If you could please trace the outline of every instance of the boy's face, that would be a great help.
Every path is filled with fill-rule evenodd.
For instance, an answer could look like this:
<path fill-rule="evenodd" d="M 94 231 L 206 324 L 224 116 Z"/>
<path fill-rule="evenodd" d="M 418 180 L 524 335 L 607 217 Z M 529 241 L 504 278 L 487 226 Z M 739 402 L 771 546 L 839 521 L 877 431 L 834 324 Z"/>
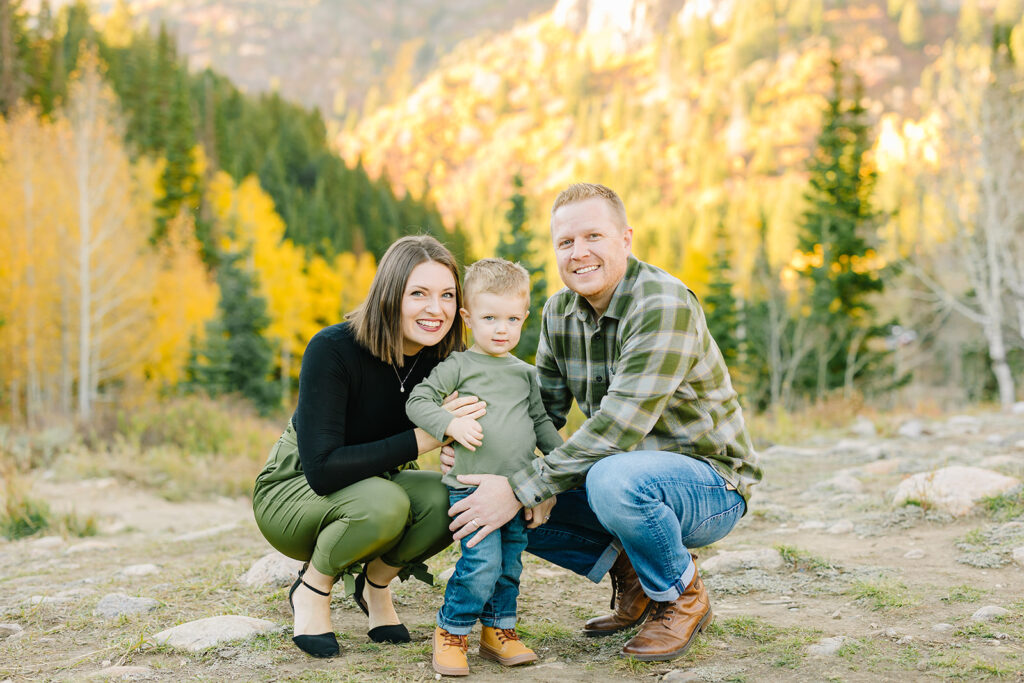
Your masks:
<path fill-rule="evenodd" d="M 515 295 L 511 296 L 488 293 L 476 293 L 466 298 L 467 307 L 459 309 L 467 327 L 472 331 L 476 349 L 491 356 L 505 356 L 515 347 L 519 340 L 524 322 L 528 314 L 529 301 L 528 297 Z"/>

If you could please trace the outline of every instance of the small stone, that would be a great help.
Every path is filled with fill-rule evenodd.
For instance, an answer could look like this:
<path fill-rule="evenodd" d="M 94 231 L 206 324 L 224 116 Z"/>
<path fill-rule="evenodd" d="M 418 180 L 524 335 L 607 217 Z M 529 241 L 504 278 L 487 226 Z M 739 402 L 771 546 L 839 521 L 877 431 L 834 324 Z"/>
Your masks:
<path fill-rule="evenodd" d="M 244 584 L 253 587 L 264 586 L 287 586 L 293 583 L 302 565 L 300 561 L 287 557 L 275 551 L 265 555 L 255 562 L 238 580 Z"/>
<path fill-rule="evenodd" d="M 47 536 L 31 541 L 29 545 L 32 549 L 52 549 L 64 545 L 64 540 L 58 536 Z"/>
<path fill-rule="evenodd" d="M 121 569 L 119 573 L 124 576 L 132 577 L 136 577 L 149 575 L 159 573 L 159 566 L 152 564 L 137 564 L 127 566 Z"/>
<path fill-rule="evenodd" d="M 108 667 L 112 665 L 112 660 L 108 659 L 106 659 L 101 662 L 101 666 L 104 667 Z"/>
<path fill-rule="evenodd" d="M 0 641 L 19 633 L 23 632 L 23 627 L 17 624 L 11 623 L 0 623 Z"/>
<path fill-rule="evenodd" d="M 175 542 L 185 542 L 205 539 L 222 534 L 235 529 L 238 524 L 232 523 L 221 525 L 180 535 L 172 539 Z"/>
<path fill-rule="evenodd" d="M 104 551 L 116 548 L 115 544 L 93 540 L 80 543 L 67 549 L 67 554 L 74 554 L 83 552 Z"/>
<path fill-rule="evenodd" d="M 222 615 L 188 622 L 156 634 L 152 638 L 154 643 L 192 652 L 199 652 L 222 643 L 249 638 L 255 635 L 272 631 L 278 628 L 277 624 L 267 620 L 237 615 Z"/>
<path fill-rule="evenodd" d="M 101 599 L 94 610 L 94 614 L 109 619 L 125 615 L 143 614 L 154 610 L 159 606 L 159 602 L 151 598 L 132 597 L 119 593 L 113 593 L 105 596 Z"/>
<path fill-rule="evenodd" d="M 888 627 L 883 632 L 885 636 L 891 638 L 897 638 L 899 634 L 896 628 Z"/>
<path fill-rule="evenodd" d="M 442 583 L 446 584 L 450 579 L 453 575 L 455 571 L 455 565 L 444 570 L 437 575 L 437 579 Z"/>
<path fill-rule="evenodd" d="M 984 622 L 991 621 L 999 617 L 1010 615 L 1010 611 L 1001 607 L 993 605 L 988 605 L 978 609 L 971 617 L 972 621 Z"/>
<path fill-rule="evenodd" d="M 910 644 L 914 639 L 912 635 L 904 635 L 897 640 L 896 643 L 902 645 Z"/>
<path fill-rule="evenodd" d="M 670 670 L 659 680 L 664 681 L 669 681 L 677 683 L 698 683 L 701 679 L 693 670 Z"/>
<path fill-rule="evenodd" d="M 836 609 L 831 615 L 831 618 L 837 620 L 842 618 L 842 614 L 840 609 Z"/>
<path fill-rule="evenodd" d="M 535 570 L 537 576 L 548 578 L 552 578 L 562 576 L 567 576 L 569 572 L 547 568 L 542 567 Z"/>
<path fill-rule="evenodd" d="M 836 535 L 849 533 L 853 531 L 854 527 L 853 523 L 849 520 L 840 520 L 827 529 L 827 533 Z"/>
<path fill-rule="evenodd" d="M 1021 415 L 1024 414 L 1024 401 L 1020 401 L 1022 402 L 1017 402 L 1013 405 L 1012 410 L 1013 414 Z"/>
<path fill-rule="evenodd" d="M 807 646 L 807 651 L 808 655 L 827 656 L 835 655 L 847 638 L 846 636 L 838 636 L 830 638 L 823 638 L 815 644 Z"/>
<path fill-rule="evenodd" d="M 897 435 L 907 438 L 919 438 L 925 431 L 923 423 L 918 420 L 909 420 L 901 425 L 897 431 Z"/>
<path fill-rule="evenodd" d="M 721 573 L 728 573 L 743 570 L 754 569 L 769 570 L 781 568 L 784 562 L 779 551 L 773 548 L 762 548 L 762 549 L 738 551 L 724 551 L 703 561 L 700 566 L 701 571 L 708 574 Z"/>
<path fill-rule="evenodd" d="M 103 678 L 121 680 L 145 680 L 155 677 L 154 671 L 148 667 L 140 666 L 108 666 L 102 669 L 89 675 L 89 678 Z"/>
<path fill-rule="evenodd" d="M 877 436 L 877 431 L 873 422 L 869 419 L 863 416 L 858 416 L 854 422 L 850 427 L 850 432 L 859 437 L 866 438 L 871 438 Z"/>
<path fill-rule="evenodd" d="M 925 557 L 925 552 L 920 549 L 911 549 L 902 556 L 907 559 L 920 559 Z"/>
<path fill-rule="evenodd" d="M 808 530 L 823 529 L 827 526 L 825 522 L 818 520 L 809 520 L 801 523 L 798 527 L 799 530 Z"/>
<path fill-rule="evenodd" d="M 1021 566 L 1024 566 L 1024 546 L 1013 549 L 1012 556 L 1014 562 Z"/>

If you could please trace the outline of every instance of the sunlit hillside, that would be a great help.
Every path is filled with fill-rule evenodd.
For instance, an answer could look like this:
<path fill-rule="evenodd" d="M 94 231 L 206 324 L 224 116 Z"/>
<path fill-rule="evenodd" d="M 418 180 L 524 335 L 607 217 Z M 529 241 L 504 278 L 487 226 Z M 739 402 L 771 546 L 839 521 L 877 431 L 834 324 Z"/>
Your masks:
<path fill-rule="evenodd" d="M 958 10 L 949 3 L 925 2 L 791 0 L 787 2 L 712 0 L 682 2 L 563 0 L 550 12 L 493 39 L 467 40 L 406 100 L 376 112 L 336 139 L 342 154 L 351 161 L 361 157 L 369 169 L 416 193 L 428 187 L 446 219 L 464 226 L 476 255 L 491 254 L 499 237 L 512 176 L 522 171 L 531 199 L 534 231 L 544 232 L 544 212 L 556 192 L 571 180 L 588 179 L 607 183 L 622 192 L 636 235 L 638 254 L 684 277 L 693 287 L 702 288 L 712 232 L 720 220 L 728 228 L 739 272 L 749 273 L 762 219 L 767 223 L 768 248 L 775 263 L 793 254 L 795 227 L 806 182 L 805 160 L 819 131 L 832 57 L 862 80 L 872 121 L 895 114 L 888 128 L 900 139 L 904 117 L 914 121 L 922 114 L 921 75 L 941 54 L 943 44 L 957 33 Z M 920 7 L 920 25 L 909 27 L 899 4 Z"/>

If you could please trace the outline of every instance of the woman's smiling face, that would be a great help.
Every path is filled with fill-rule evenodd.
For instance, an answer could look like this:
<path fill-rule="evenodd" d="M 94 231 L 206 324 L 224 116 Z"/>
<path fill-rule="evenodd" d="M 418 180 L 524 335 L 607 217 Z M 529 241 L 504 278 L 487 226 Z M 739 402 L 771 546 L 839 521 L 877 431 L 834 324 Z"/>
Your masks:
<path fill-rule="evenodd" d="M 449 331 L 457 315 L 456 288 L 455 277 L 448 267 L 435 261 L 426 261 L 414 267 L 408 278 L 402 300 L 402 316 L 403 354 L 414 355 L 424 347 L 438 344 Z"/>

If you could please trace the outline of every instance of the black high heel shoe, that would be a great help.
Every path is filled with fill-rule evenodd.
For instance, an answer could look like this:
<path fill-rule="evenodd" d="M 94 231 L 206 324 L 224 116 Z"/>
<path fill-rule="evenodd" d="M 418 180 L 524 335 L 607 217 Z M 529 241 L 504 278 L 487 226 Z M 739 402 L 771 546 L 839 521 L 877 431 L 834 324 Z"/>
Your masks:
<path fill-rule="evenodd" d="M 292 638 L 294 644 L 302 651 L 314 657 L 323 658 L 330 658 L 340 655 L 340 647 L 333 631 L 327 633 L 312 635 L 297 635 Z M 298 577 L 291 587 L 288 596 L 289 604 L 294 615 L 293 595 L 301 584 L 318 595 L 329 597 L 330 593 L 319 590 L 304 581 L 303 576 L 309 564 L 305 563 L 299 572 Z"/>
<path fill-rule="evenodd" d="M 384 642 L 396 644 L 411 642 L 410 634 L 404 624 L 400 623 L 396 625 L 387 625 L 379 626 L 369 630 L 367 634 L 372 641 L 380 643 Z M 365 570 L 356 577 L 353 597 L 357 605 L 368 617 L 369 615 L 368 607 L 363 597 L 363 591 L 366 584 L 378 589 L 386 588 L 386 585 L 378 585 L 369 580 Z"/>

